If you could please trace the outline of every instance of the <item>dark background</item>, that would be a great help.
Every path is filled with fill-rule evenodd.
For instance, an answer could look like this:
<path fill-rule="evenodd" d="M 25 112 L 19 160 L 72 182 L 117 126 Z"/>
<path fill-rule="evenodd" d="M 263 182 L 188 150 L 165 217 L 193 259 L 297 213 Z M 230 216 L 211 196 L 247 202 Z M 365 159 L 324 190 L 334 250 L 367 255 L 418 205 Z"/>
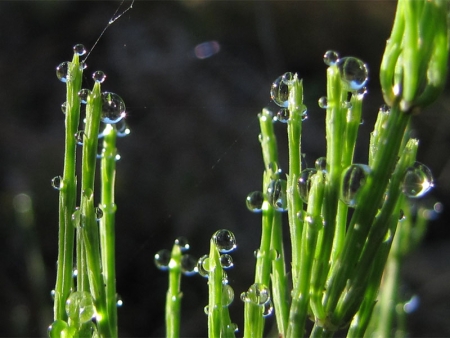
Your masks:
<path fill-rule="evenodd" d="M 137 1 L 133 8 L 107 30 L 88 59 L 84 87 L 92 88 L 91 73 L 102 69 L 108 76 L 102 88 L 118 93 L 126 101 L 131 135 L 117 142 L 122 159 L 117 163 L 117 288 L 125 304 L 119 310 L 120 336 L 164 336 L 164 302 L 168 274 L 156 269 L 153 262 L 155 252 L 164 248 L 170 249 L 176 236 L 186 236 L 191 242 L 191 254 L 199 257 L 207 252 L 210 236 L 219 228 L 231 229 L 237 237 L 238 249 L 233 255 L 236 266 L 227 274 L 236 295 L 231 311 L 232 318 L 242 329 L 240 293 L 252 283 L 254 268 L 253 252 L 257 247 L 260 234 L 260 216 L 247 211 L 245 201 L 247 193 L 260 189 L 263 166 L 258 139 L 259 129 L 256 115 L 264 107 L 274 107 L 270 101 L 269 90 L 272 81 L 286 71 L 298 72 L 304 81 L 309 118 L 304 125 L 303 149 L 306 165 L 311 166 L 316 158 L 325 154 L 324 113 L 317 105 L 317 99 L 325 93 L 325 66 L 321 58 L 326 50 L 335 49 L 343 56 L 356 56 L 368 63 L 370 70 L 369 90 L 356 160 L 363 163 L 367 157 L 368 136 L 382 100 L 379 89 L 378 71 L 385 42 L 389 35 L 396 4 L 390 1 Z M 1 1 L 0 6 L 0 122 L 0 336 L 43 336 L 52 320 L 50 290 L 54 288 L 57 251 L 58 194 L 50 185 L 51 178 L 62 174 L 64 143 L 64 117 L 59 106 L 65 99 L 65 86 L 55 78 L 55 66 L 72 58 L 72 46 L 80 42 L 90 49 L 120 2 L 82 1 Z M 449 98 L 447 89 L 439 101 L 414 118 L 415 133 L 421 140 L 420 161 L 428 165 L 434 173 L 436 189 L 421 202 L 432 206 L 436 200 L 444 203 L 444 212 L 429 227 L 424 244 L 406 261 L 404 272 L 406 294 L 420 296 L 420 308 L 408 317 L 411 336 L 450 336 L 450 252 L 448 222 L 450 201 Z M 206 317 L 202 311 L 207 302 L 207 280 L 195 276 L 182 279 L 183 294 L 182 336 L 206 336 Z M 13 206 L 14 197 L 21 192 L 31 196 L 35 213 L 33 227 L 24 228 Z M 198 59 L 193 51 L 197 44 L 214 40 L 221 46 L 218 53 L 206 59 Z M 287 168 L 285 126 L 277 124 L 282 167 Z"/>

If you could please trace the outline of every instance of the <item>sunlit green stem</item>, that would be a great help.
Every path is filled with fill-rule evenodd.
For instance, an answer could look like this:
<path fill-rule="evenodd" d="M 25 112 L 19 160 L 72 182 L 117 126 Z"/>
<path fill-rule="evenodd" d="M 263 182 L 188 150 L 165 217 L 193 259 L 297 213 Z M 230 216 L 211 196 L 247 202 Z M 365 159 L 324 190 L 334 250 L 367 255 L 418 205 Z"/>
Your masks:
<path fill-rule="evenodd" d="M 79 61 L 79 55 L 75 53 L 72 61 L 69 66 L 69 71 L 66 91 L 65 150 L 63 180 L 59 200 L 59 228 L 57 278 L 55 289 L 54 312 L 54 319 L 65 320 L 66 316 L 65 307 L 65 303 L 71 291 L 73 284 L 73 262 L 74 240 L 74 226 L 72 222 L 72 214 L 75 210 L 76 200 L 77 195 L 76 188 L 77 187 L 75 174 L 76 162 L 76 141 L 75 137 L 78 127 L 80 115 L 80 100 L 78 96 L 78 92 L 81 88 L 82 76 L 82 68 Z"/>
<path fill-rule="evenodd" d="M 182 255 L 180 246 L 175 244 L 172 249 L 170 262 L 169 265 L 169 287 L 166 296 L 165 322 L 166 324 L 166 337 L 171 338 L 176 338 L 180 337 L 180 313 L 182 294 L 180 289 L 181 277 L 181 259 Z"/>
<path fill-rule="evenodd" d="M 100 218 L 99 227 L 103 275 L 105 285 L 106 299 L 106 303 L 108 314 L 111 333 L 113 337 L 117 337 L 117 304 L 116 283 L 115 260 L 115 217 L 116 207 L 114 199 L 115 172 L 117 151 L 116 150 L 116 139 L 117 133 L 116 128 L 111 125 L 106 125 L 105 129 L 103 132 L 104 136 L 103 149 L 101 163 L 101 209 L 104 215 Z"/>

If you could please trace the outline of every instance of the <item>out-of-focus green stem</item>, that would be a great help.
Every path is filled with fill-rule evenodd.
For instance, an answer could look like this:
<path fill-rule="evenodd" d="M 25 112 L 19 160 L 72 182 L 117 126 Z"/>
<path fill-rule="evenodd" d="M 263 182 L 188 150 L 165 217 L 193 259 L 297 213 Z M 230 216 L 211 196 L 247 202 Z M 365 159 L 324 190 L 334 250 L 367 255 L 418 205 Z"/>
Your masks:
<path fill-rule="evenodd" d="M 117 133 L 116 128 L 108 124 L 103 132 L 104 136 L 103 149 L 101 163 L 101 208 L 103 215 L 100 219 L 99 224 L 99 228 L 101 252 L 103 275 L 105 285 L 106 299 L 106 303 L 111 333 L 113 337 L 117 337 L 117 307 L 116 284 L 115 261 L 115 217 L 116 207 L 114 199 L 115 172 L 117 151 L 116 150 L 116 139 Z"/>
<path fill-rule="evenodd" d="M 76 200 L 77 195 L 76 190 L 77 185 L 75 173 L 76 163 L 76 142 L 75 135 L 77 131 L 80 117 L 80 100 L 77 94 L 81 88 L 82 76 L 82 68 L 79 61 L 79 55 L 75 52 L 73 59 L 69 66 L 69 72 L 66 84 L 66 92 L 65 147 L 64 170 L 62 184 L 60 191 L 59 204 L 59 228 L 57 278 L 55 289 L 54 312 L 54 319 L 64 320 L 67 318 L 65 310 L 65 303 L 71 291 L 73 284 L 73 262 L 74 240 L 74 226 L 72 220 L 72 214 L 75 210 Z"/>

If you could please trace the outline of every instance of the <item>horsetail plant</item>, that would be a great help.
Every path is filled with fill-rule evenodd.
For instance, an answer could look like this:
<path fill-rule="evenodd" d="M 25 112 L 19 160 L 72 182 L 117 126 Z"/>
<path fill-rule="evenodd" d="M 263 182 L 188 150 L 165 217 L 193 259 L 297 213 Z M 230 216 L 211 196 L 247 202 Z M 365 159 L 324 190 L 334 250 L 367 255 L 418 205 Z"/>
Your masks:
<path fill-rule="evenodd" d="M 116 207 L 114 203 L 115 162 L 117 158 L 115 143 L 118 133 L 125 135 L 130 132 L 124 124 L 118 132 L 116 124 L 125 117 L 125 104 L 118 95 L 110 92 L 101 92 L 101 83 L 107 78 L 103 72 L 97 71 L 93 74 L 94 84 L 92 91 L 81 89 L 82 75 L 85 64 L 79 60 L 86 51 L 83 45 L 75 45 L 72 62 L 63 62 L 57 68 L 57 78 L 66 83 L 67 93 L 67 101 L 63 105 L 66 129 L 66 145 L 63 177 L 55 177 L 51 184 L 60 191 L 59 244 L 57 279 L 54 295 L 54 321 L 49 328 L 49 337 L 117 337 L 117 296 L 115 282 L 115 261 L 114 218 Z M 97 157 L 101 157 L 101 190 L 99 208 L 94 205 L 94 185 L 96 173 Z M 81 187 L 79 194 L 77 190 L 76 162 L 77 144 L 82 145 L 81 174 Z M 86 116 L 83 129 L 79 129 L 81 104 L 85 104 Z M 104 137 L 102 153 L 98 154 L 99 137 Z M 100 125 L 104 123 L 104 130 L 100 132 Z M 76 207 L 78 199 L 81 207 Z"/>

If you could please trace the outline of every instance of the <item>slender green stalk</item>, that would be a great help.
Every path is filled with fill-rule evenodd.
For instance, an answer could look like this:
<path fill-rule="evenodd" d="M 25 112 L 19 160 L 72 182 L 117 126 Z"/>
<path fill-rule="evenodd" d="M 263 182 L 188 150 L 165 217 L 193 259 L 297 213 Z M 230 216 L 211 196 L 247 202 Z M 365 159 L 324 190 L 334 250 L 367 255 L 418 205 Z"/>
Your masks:
<path fill-rule="evenodd" d="M 175 244 L 172 249 L 170 262 L 168 267 L 169 269 L 169 285 L 166 297 L 165 319 L 166 323 L 166 337 L 171 338 L 176 338 L 180 337 L 180 313 L 182 294 L 180 289 L 181 277 L 181 259 L 182 255 L 180 245 Z"/>
<path fill-rule="evenodd" d="M 77 195 L 76 190 L 77 185 L 75 172 L 76 164 L 76 142 L 75 135 L 77 131 L 80 117 L 80 100 L 78 96 L 78 92 L 81 88 L 82 76 L 82 68 L 79 61 L 79 55 L 75 52 L 73 59 L 69 66 L 69 70 L 66 85 L 67 94 L 66 95 L 65 144 L 64 167 L 62 185 L 60 189 L 59 206 L 59 233 L 57 273 L 57 277 L 55 289 L 54 314 L 54 319 L 64 320 L 67 318 L 65 310 L 65 303 L 71 291 L 73 284 L 73 262 L 74 240 L 74 228 L 72 220 L 72 214 L 75 210 L 76 200 Z"/>
<path fill-rule="evenodd" d="M 114 199 L 115 171 L 117 150 L 116 152 L 116 143 L 117 129 L 111 125 L 107 124 L 103 133 L 104 135 L 103 150 L 101 164 L 101 209 L 103 213 L 99 223 L 100 244 L 101 248 L 102 267 L 106 296 L 106 303 L 111 333 L 114 338 L 118 335 L 117 328 L 117 304 L 116 283 L 115 260 L 115 217 L 116 207 Z"/>
<path fill-rule="evenodd" d="M 211 238 L 210 245 L 208 273 L 209 296 L 208 313 L 208 337 L 212 338 L 221 337 L 222 329 L 222 320 L 223 316 L 222 313 L 223 309 L 222 302 L 223 297 L 222 293 L 223 291 L 222 286 L 223 274 L 223 270 L 220 263 L 220 258 L 218 250 L 213 240 Z"/>

